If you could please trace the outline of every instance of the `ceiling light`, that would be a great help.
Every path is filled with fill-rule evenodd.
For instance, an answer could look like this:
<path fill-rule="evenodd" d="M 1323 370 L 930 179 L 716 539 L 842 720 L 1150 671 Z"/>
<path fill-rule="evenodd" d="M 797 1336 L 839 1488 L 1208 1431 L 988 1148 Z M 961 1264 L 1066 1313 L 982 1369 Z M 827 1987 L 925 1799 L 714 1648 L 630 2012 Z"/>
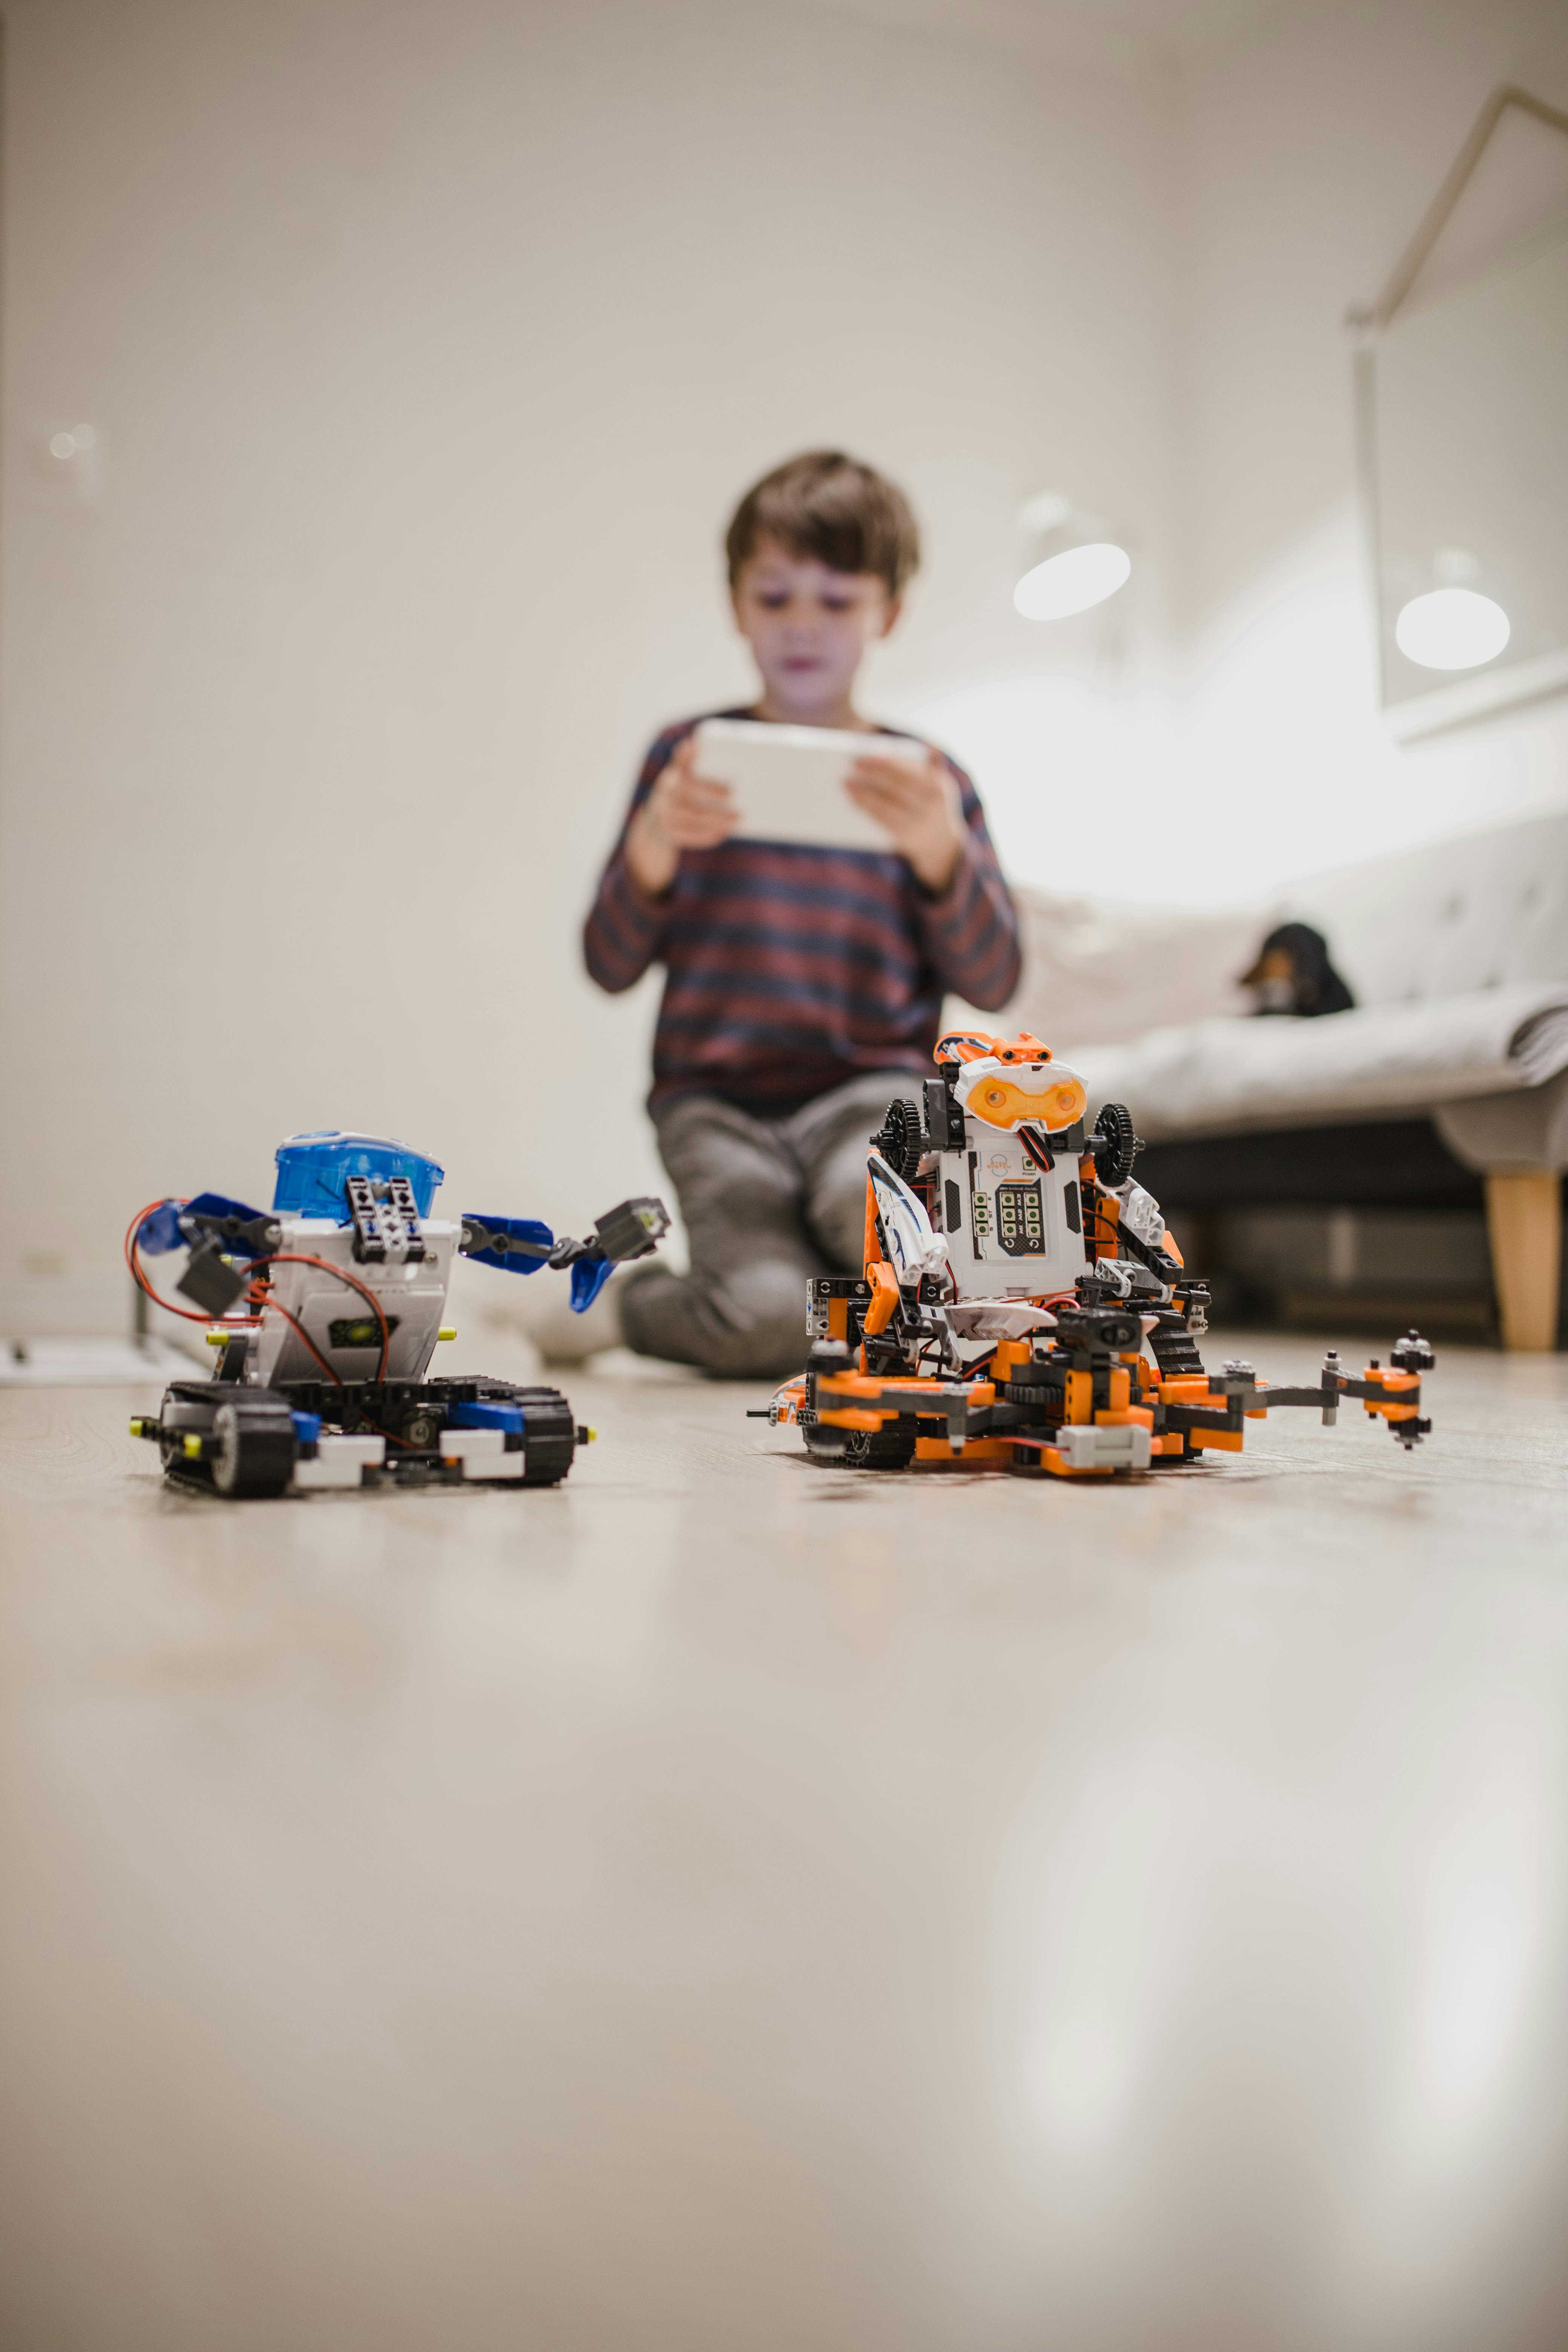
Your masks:
<path fill-rule="evenodd" d="M 1469 669 L 1493 660 L 1508 645 L 1511 632 L 1508 614 L 1497 601 L 1472 589 L 1448 586 L 1418 596 L 1406 603 L 1398 614 L 1394 633 L 1397 647 L 1409 660 L 1423 667 L 1447 671 Z"/>
<path fill-rule="evenodd" d="M 1112 541 L 1098 540 L 1069 547 L 1038 563 L 1019 580 L 1014 593 L 1015 606 L 1023 616 L 1036 620 L 1060 619 L 1087 610 L 1113 595 L 1129 578 L 1132 563 L 1127 551 Z"/>

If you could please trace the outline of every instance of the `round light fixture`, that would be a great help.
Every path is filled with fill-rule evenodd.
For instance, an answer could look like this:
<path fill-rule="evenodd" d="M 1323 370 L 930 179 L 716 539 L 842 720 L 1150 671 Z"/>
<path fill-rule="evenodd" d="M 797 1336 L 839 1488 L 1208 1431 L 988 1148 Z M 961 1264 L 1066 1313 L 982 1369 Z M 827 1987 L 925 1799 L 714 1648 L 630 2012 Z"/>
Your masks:
<path fill-rule="evenodd" d="M 1041 562 L 1020 579 L 1014 592 L 1015 607 L 1026 618 L 1039 620 L 1064 618 L 1089 609 L 1114 594 L 1129 578 L 1132 562 L 1124 548 L 1105 540 L 1071 547 Z"/>
<path fill-rule="evenodd" d="M 1493 660 L 1510 643 L 1510 625 L 1507 613 L 1495 600 L 1472 589 L 1448 586 L 1417 596 L 1405 604 L 1397 617 L 1394 633 L 1397 647 L 1409 660 L 1423 667 L 1448 671 L 1469 669 Z"/>

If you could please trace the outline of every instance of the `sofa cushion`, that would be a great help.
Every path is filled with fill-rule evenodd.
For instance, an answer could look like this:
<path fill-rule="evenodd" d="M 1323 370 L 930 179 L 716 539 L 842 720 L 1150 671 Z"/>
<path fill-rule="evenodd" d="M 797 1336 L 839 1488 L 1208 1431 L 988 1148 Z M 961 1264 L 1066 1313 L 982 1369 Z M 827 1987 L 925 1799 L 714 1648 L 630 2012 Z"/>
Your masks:
<path fill-rule="evenodd" d="M 1276 914 L 1272 909 L 1193 911 L 1153 908 L 1018 887 L 1015 890 L 1022 936 L 1023 965 L 1019 987 L 1003 1013 L 983 1014 L 953 1003 L 949 1024 L 1008 1034 L 1023 1028 L 1052 1044 L 1068 1036 L 1098 1043 L 1136 1039 L 1156 1019 L 1181 1023 L 1248 1012 L 1251 1003 L 1237 977 L 1252 961 Z"/>
<path fill-rule="evenodd" d="M 1533 982 L 1568 981 L 1568 812 L 1554 812 L 1327 872 L 1290 888 L 1286 905 L 1289 916 L 1312 923 L 1329 940 L 1331 954 L 1361 1006 L 1423 1002 Z"/>
<path fill-rule="evenodd" d="M 1533 817 L 1323 873 L 1292 887 L 1287 896 L 1238 909 L 1172 909 L 1017 887 L 1024 951 L 1021 984 L 1002 1014 L 981 1015 L 955 1002 L 949 1015 L 954 1024 L 1032 1032 L 1054 1045 L 1071 1037 L 1080 1045 L 1131 1041 L 1150 1028 L 1251 1010 L 1237 976 L 1252 962 L 1267 932 L 1282 919 L 1304 919 L 1319 929 L 1360 1006 L 1417 1003 L 1534 982 L 1568 981 L 1568 811 Z"/>
<path fill-rule="evenodd" d="M 1058 1055 L 1085 1077 L 1092 1110 L 1107 1100 L 1124 1101 L 1145 1139 L 1387 1118 L 1458 1100 L 1541 1085 L 1568 1066 L 1568 982 L 1483 989 L 1432 1002 L 1366 1007 L 1320 1019 L 1215 1019 L 1152 1029 L 1129 1043 L 1075 1045 L 1062 1038 Z"/>

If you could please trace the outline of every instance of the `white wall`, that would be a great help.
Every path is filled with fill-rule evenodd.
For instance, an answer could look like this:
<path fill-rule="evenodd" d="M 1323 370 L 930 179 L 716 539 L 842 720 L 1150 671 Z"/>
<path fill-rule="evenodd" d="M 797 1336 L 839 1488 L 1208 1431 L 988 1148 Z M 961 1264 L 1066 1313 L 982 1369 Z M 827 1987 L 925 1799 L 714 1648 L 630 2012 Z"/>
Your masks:
<path fill-rule="evenodd" d="M 268 1198 L 272 1145 L 291 1129 L 342 1121 L 396 1132 L 446 1160 L 449 1202 L 575 1221 L 656 1178 L 640 1110 L 653 1002 L 599 998 L 580 974 L 576 929 L 642 743 L 661 721 L 744 689 L 720 600 L 717 541 L 731 500 L 769 462 L 822 439 L 865 451 L 910 485 L 930 532 L 931 576 L 881 677 L 889 710 L 1044 656 L 1009 604 L 1017 499 L 1058 479 L 1141 522 L 1157 579 L 1170 482 L 1168 265 L 1158 80 L 1070 45 L 988 44 L 917 16 L 734 0 L 15 0 L 7 13 L 3 812 L 4 1150 L 0 1328 L 115 1328 L 125 1314 L 119 1234 L 142 1201 L 205 1184 Z M 87 496 L 48 478 L 47 436 L 83 421 L 97 432 Z"/>
<path fill-rule="evenodd" d="M 1375 646 L 1358 510 L 1347 310 L 1376 298 L 1493 87 L 1511 80 L 1568 108 L 1568 12 L 1560 0 L 1346 0 L 1274 11 L 1233 40 L 1186 54 L 1174 78 L 1181 190 L 1179 566 L 1171 578 L 1185 657 L 1183 766 L 1191 820 L 1163 877 L 1168 895 L 1223 897 L 1568 797 L 1568 698 L 1400 748 L 1376 713 Z"/>
<path fill-rule="evenodd" d="M 606 1001 L 580 975 L 576 928 L 643 740 L 666 719 L 745 690 L 720 596 L 718 533 L 736 491 L 790 448 L 841 440 L 906 479 L 928 525 L 929 574 L 872 683 L 877 709 L 935 729 L 974 763 L 1005 854 L 1023 877 L 1169 900 L 1231 898 L 1327 864 L 1568 794 L 1568 701 L 1401 751 L 1377 720 L 1354 487 L 1346 307 L 1376 292 L 1490 87 L 1515 78 L 1568 104 L 1568 15 L 1557 0 L 1378 0 L 1186 11 L 1211 33 L 1173 52 L 1135 35 L 1179 23 L 1181 0 L 1117 5 L 1110 34 L 1019 0 L 449 0 L 437 11 L 403 0 L 12 0 L 6 21 L 0 854 L 0 1328 L 113 1328 L 124 1314 L 117 1235 L 142 1200 L 205 1183 L 262 1198 L 282 1133 L 337 1120 L 391 1129 L 447 1160 L 449 1202 L 577 1220 L 658 1175 L 640 1111 L 655 989 Z M 1044 632 L 1012 613 L 1017 500 L 1050 486 L 1119 520 L 1141 558 L 1130 590 L 1098 614 Z M 99 435 L 79 493 L 39 453 L 79 421 Z"/>

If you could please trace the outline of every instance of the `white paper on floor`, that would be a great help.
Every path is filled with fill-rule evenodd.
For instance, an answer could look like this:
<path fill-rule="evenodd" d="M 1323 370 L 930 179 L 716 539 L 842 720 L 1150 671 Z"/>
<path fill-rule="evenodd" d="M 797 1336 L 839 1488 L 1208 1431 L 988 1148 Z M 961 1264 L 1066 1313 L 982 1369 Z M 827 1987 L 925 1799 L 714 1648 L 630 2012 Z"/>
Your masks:
<path fill-rule="evenodd" d="M 154 1338 L 140 1345 L 129 1338 L 15 1339 L 0 1341 L 0 1385 L 110 1385 L 206 1376 L 207 1367 L 181 1349 Z"/>

